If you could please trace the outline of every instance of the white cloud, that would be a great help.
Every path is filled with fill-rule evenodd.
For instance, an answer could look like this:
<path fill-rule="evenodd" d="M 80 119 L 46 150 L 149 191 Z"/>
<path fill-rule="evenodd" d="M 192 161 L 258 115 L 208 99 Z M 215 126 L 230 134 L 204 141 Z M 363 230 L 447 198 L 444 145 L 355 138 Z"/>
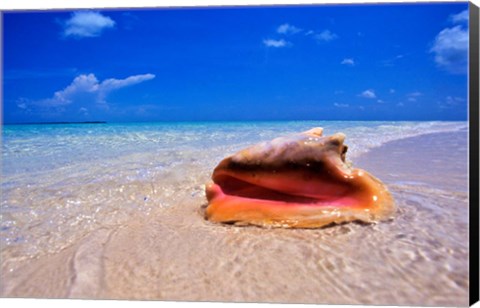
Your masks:
<path fill-rule="evenodd" d="M 349 104 L 335 103 L 334 102 L 334 106 L 337 107 L 341 108 L 345 108 L 349 107 Z"/>
<path fill-rule="evenodd" d="M 447 96 L 446 99 L 447 102 L 451 104 L 455 104 L 467 101 L 464 98 L 458 97 Z"/>
<path fill-rule="evenodd" d="M 460 97 L 447 96 L 444 101 L 438 103 L 440 108 L 445 109 L 450 108 L 454 108 L 452 107 L 458 108 L 458 105 L 467 101 L 464 98 Z"/>
<path fill-rule="evenodd" d="M 267 40 L 263 40 L 264 45 L 268 47 L 280 48 L 283 47 L 287 46 L 288 42 L 283 39 L 278 40 L 270 39 L 265 39 Z"/>
<path fill-rule="evenodd" d="M 400 60 L 406 57 L 406 55 L 400 54 L 399 54 L 395 56 L 382 61 L 381 62 L 382 65 L 388 67 L 392 67 L 396 65 Z"/>
<path fill-rule="evenodd" d="M 469 11 L 467 10 L 465 10 L 457 14 L 451 16 L 450 18 L 453 23 L 468 23 L 469 19 Z"/>
<path fill-rule="evenodd" d="M 103 81 L 100 85 L 102 89 L 102 91 L 110 91 L 139 83 L 148 80 L 152 79 L 156 76 L 152 74 L 144 74 L 142 75 L 137 75 L 131 76 L 125 79 L 107 79 Z"/>
<path fill-rule="evenodd" d="M 450 28 L 446 28 L 439 32 L 435 38 L 433 46 L 429 51 L 435 54 L 434 60 L 439 67 L 453 74 L 461 74 L 467 72 L 468 62 L 469 32 L 468 34 L 468 9 L 455 15 L 452 15 L 450 19 L 456 26 Z"/>
<path fill-rule="evenodd" d="M 287 23 L 280 25 L 277 29 L 277 33 L 282 34 L 295 34 L 302 31 L 303 30 Z"/>
<path fill-rule="evenodd" d="M 355 65 L 355 63 L 353 59 L 349 58 L 345 58 L 341 63 L 341 64 L 346 65 L 351 65 L 351 66 Z"/>
<path fill-rule="evenodd" d="M 28 99 L 23 97 L 21 97 L 17 99 L 16 102 L 15 101 L 17 107 L 23 110 L 28 110 L 28 108 L 31 102 L 32 101 Z"/>
<path fill-rule="evenodd" d="M 285 23 L 277 27 L 276 32 L 282 35 L 292 35 L 296 34 L 300 32 L 304 32 L 306 36 L 310 36 L 318 42 L 322 41 L 324 42 L 328 42 L 337 38 L 338 38 L 338 35 L 334 33 L 327 29 L 321 32 L 317 32 L 312 30 L 304 30 L 288 23 Z M 293 45 L 292 44 L 284 39 L 273 39 L 269 38 L 263 40 L 263 44 L 268 47 L 280 48 Z"/>
<path fill-rule="evenodd" d="M 417 92 L 414 92 L 407 94 L 407 100 L 411 102 L 416 102 L 418 97 L 424 95 L 420 92 L 416 91 Z"/>
<path fill-rule="evenodd" d="M 335 39 L 339 36 L 329 30 L 325 30 L 319 33 L 314 35 L 314 38 L 319 41 L 323 41 L 327 42 Z"/>
<path fill-rule="evenodd" d="M 81 37 L 96 37 L 100 35 L 104 29 L 111 28 L 115 27 L 115 22 L 109 17 L 103 15 L 97 12 L 74 12 L 71 17 L 71 18 L 66 21 L 64 25 L 64 36 L 71 36 L 80 38 Z"/>
<path fill-rule="evenodd" d="M 82 108 L 79 108 L 78 112 L 84 115 L 84 116 L 88 116 L 89 115 L 88 110 L 88 109 L 84 107 L 80 107 Z"/>
<path fill-rule="evenodd" d="M 55 92 L 53 97 L 34 102 L 34 104 L 43 107 L 56 107 L 69 105 L 77 101 L 87 100 L 88 101 L 93 101 L 98 104 L 106 104 L 105 97 L 112 91 L 121 88 L 139 83 L 148 80 L 153 79 L 156 75 L 148 74 L 131 76 L 125 79 L 107 79 L 100 83 L 94 74 L 89 74 L 87 75 L 83 74 L 76 77 L 72 82 L 72 83 L 62 90 Z"/>
<path fill-rule="evenodd" d="M 359 96 L 366 98 L 367 98 L 371 99 L 376 98 L 376 94 L 375 94 L 374 90 L 370 89 L 363 91 Z"/>
<path fill-rule="evenodd" d="M 390 89 L 389 92 L 390 94 L 394 94 L 396 92 L 395 89 Z"/>

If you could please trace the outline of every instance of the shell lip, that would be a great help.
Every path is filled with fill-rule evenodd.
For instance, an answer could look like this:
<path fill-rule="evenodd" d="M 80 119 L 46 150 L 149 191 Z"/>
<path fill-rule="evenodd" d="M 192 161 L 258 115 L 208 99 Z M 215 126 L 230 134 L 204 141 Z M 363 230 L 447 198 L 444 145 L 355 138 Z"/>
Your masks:
<path fill-rule="evenodd" d="M 214 183 L 218 185 L 224 195 L 246 199 L 267 202 L 271 201 L 288 204 L 312 206 L 355 206 L 359 188 L 354 185 L 355 176 L 350 176 L 345 179 L 343 183 L 338 182 L 333 184 L 323 179 L 316 179 L 315 181 L 305 182 L 305 186 L 297 184 L 294 178 L 292 185 L 288 185 L 292 179 L 288 176 L 269 183 L 256 183 L 254 178 L 247 176 L 243 176 L 227 171 L 219 171 L 214 179 Z M 271 174 L 271 178 L 275 178 L 278 174 Z M 322 185 L 328 188 L 322 190 Z"/>

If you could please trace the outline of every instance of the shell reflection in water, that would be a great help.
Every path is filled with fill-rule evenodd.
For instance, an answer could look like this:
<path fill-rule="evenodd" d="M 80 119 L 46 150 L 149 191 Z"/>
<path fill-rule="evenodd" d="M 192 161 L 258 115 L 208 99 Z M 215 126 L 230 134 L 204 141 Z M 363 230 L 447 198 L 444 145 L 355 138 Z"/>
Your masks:
<path fill-rule="evenodd" d="M 207 219 L 214 222 L 233 223 L 241 225 L 252 225 L 282 227 L 315 228 L 331 224 L 358 220 L 365 222 L 372 222 L 389 219 L 395 210 L 394 201 L 384 184 L 366 171 L 352 168 L 345 162 L 347 147 L 344 143 L 345 135 L 339 132 L 331 136 L 322 136 L 323 128 L 315 128 L 299 134 L 278 138 L 252 146 L 222 160 L 214 170 L 212 177 L 213 182 L 205 186 L 208 203 L 205 214 Z"/>

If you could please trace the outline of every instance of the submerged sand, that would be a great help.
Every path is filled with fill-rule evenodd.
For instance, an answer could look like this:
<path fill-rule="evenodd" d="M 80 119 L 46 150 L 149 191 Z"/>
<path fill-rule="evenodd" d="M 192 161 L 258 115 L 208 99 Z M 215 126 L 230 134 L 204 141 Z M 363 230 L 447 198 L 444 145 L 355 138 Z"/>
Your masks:
<path fill-rule="evenodd" d="M 2 261 L 1 276 L 1 296 L 8 297 L 118 299 L 291 303 L 468 306 L 468 230 L 467 137 L 465 132 L 427 135 L 391 142 L 354 160 L 354 166 L 364 168 L 384 181 L 389 187 L 399 208 L 394 220 L 369 225 L 353 223 L 313 230 L 291 229 L 269 229 L 213 224 L 203 219 L 203 208 L 206 204 L 204 194 L 175 195 L 175 206 L 159 208 L 148 215 L 133 216 L 128 224 L 96 230 L 57 253 L 42 255 L 32 259 L 13 258 Z M 207 182 L 209 174 L 196 176 L 196 181 Z"/>

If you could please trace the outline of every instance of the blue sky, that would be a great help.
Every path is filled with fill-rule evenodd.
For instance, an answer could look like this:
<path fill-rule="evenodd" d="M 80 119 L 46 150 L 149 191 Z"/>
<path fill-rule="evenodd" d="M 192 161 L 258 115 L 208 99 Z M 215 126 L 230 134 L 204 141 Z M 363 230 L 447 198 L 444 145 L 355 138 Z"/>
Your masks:
<path fill-rule="evenodd" d="M 106 121 L 113 122 L 138 121 L 279 120 L 467 120 L 468 3 L 373 5 L 331 5 L 276 7 L 59 11 L 39 12 L 4 12 L 3 57 L 3 123 L 67 121 Z"/>

